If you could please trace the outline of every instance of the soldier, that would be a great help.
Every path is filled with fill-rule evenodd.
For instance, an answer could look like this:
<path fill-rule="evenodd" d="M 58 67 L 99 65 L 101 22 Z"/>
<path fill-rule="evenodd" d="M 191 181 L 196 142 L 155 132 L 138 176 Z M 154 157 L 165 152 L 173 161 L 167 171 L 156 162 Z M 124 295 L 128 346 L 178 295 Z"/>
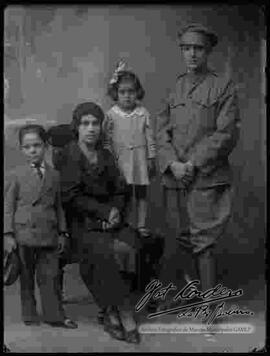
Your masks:
<path fill-rule="evenodd" d="M 181 50 L 187 71 L 177 78 L 176 87 L 171 96 L 167 107 L 159 118 L 157 125 L 157 148 L 159 165 L 163 183 L 164 203 L 167 214 L 166 222 L 167 234 L 164 256 L 164 270 L 159 277 L 164 284 L 172 281 L 180 290 L 184 285 L 179 285 L 180 280 L 177 272 L 184 271 L 186 282 L 196 279 L 200 280 L 199 290 L 206 290 L 216 285 L 216 268 L 214 248 L 218 239 L 223 233 L 231 213 L 232 193 L 232 179 L 230 165 L 228 159 L 238 140 L 240 123 L 236 89 L 234 84 L 228 77 L 218 75 L 207 67 L 208 56 L 218 41 L 217 36 L 206 28 L 198 24 L 191 24 L 183 29 L 179 36 Z"/>

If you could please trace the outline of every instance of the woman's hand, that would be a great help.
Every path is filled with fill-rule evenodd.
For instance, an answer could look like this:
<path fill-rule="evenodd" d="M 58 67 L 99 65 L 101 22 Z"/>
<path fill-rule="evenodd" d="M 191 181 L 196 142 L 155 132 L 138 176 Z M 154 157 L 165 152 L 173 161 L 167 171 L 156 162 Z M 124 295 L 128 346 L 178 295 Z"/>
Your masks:
<path fill-rule="evenodd" d="M 121 219 L 119 210 L 116 207 L 112 207 L 111 211 L 110 212 L 108 221 L 110 225 L 110 227 L 114 227 L 114 226 L 119 224 Z"/>

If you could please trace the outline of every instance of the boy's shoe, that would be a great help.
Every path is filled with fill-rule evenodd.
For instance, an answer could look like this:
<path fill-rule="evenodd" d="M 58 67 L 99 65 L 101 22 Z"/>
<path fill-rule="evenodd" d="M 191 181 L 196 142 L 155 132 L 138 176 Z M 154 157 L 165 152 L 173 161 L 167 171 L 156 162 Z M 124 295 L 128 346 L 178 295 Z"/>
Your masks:
<path fill-rule="evenodd" d="M 10 347 L 7 347 L 4 343 L 3 348 L 3 353 L 8 353 L 12 351 L 8 348 Z"/>
<path fill-rule="evenodd" d="M 78 324 L 70 319 L 68 318 L 67 318 L 62 321 L 48 322 L 44 322 L 47 324 L 53 327 L 60 327 L 70 329 L 74 329 L 78 328 Z"/>
<path fill-rule="evenodd" d="M 24 321 L 24 324 L 27 326 L 39 326 L 40 325 L 40 321 L 38 320 L 34 320 L 30 321 Z"/>

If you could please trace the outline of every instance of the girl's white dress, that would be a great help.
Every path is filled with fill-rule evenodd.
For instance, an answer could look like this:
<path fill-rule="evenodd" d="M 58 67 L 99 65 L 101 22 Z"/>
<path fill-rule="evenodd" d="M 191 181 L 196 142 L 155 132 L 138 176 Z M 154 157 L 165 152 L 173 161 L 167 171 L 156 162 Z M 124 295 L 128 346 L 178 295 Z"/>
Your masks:
<path fill-rule="evenodd" d="M 156 153 L 152 126 L 150 120 L 150 115 L 146 108 L 142 106 L 137 106 L 131 113 L 127 113 L 120 109 L 118 105 L 114 105 L 107 113 L 104 123 L 104 133 L 105 137 L 103 145 L 111 150 L 118 162 L 118 165 L 128 184 L 143 185 L 148 185 L 149 181 L 147 165 L 147 160 L 150 158 L 154 158 Z"/>

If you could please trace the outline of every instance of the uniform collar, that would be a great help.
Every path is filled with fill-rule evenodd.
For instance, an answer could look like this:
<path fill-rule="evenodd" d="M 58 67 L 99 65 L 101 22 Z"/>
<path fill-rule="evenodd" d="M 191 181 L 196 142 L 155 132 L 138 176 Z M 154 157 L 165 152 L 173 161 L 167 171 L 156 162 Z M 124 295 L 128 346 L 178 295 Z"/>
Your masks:
<path fill-rule="evenodd" d="M 193 84 L 195 84 L 202 81 L 210 71 L 207 66 L 198 72 L 186 72 L 186 76 L 187 80 L 191 82 Z"/>

